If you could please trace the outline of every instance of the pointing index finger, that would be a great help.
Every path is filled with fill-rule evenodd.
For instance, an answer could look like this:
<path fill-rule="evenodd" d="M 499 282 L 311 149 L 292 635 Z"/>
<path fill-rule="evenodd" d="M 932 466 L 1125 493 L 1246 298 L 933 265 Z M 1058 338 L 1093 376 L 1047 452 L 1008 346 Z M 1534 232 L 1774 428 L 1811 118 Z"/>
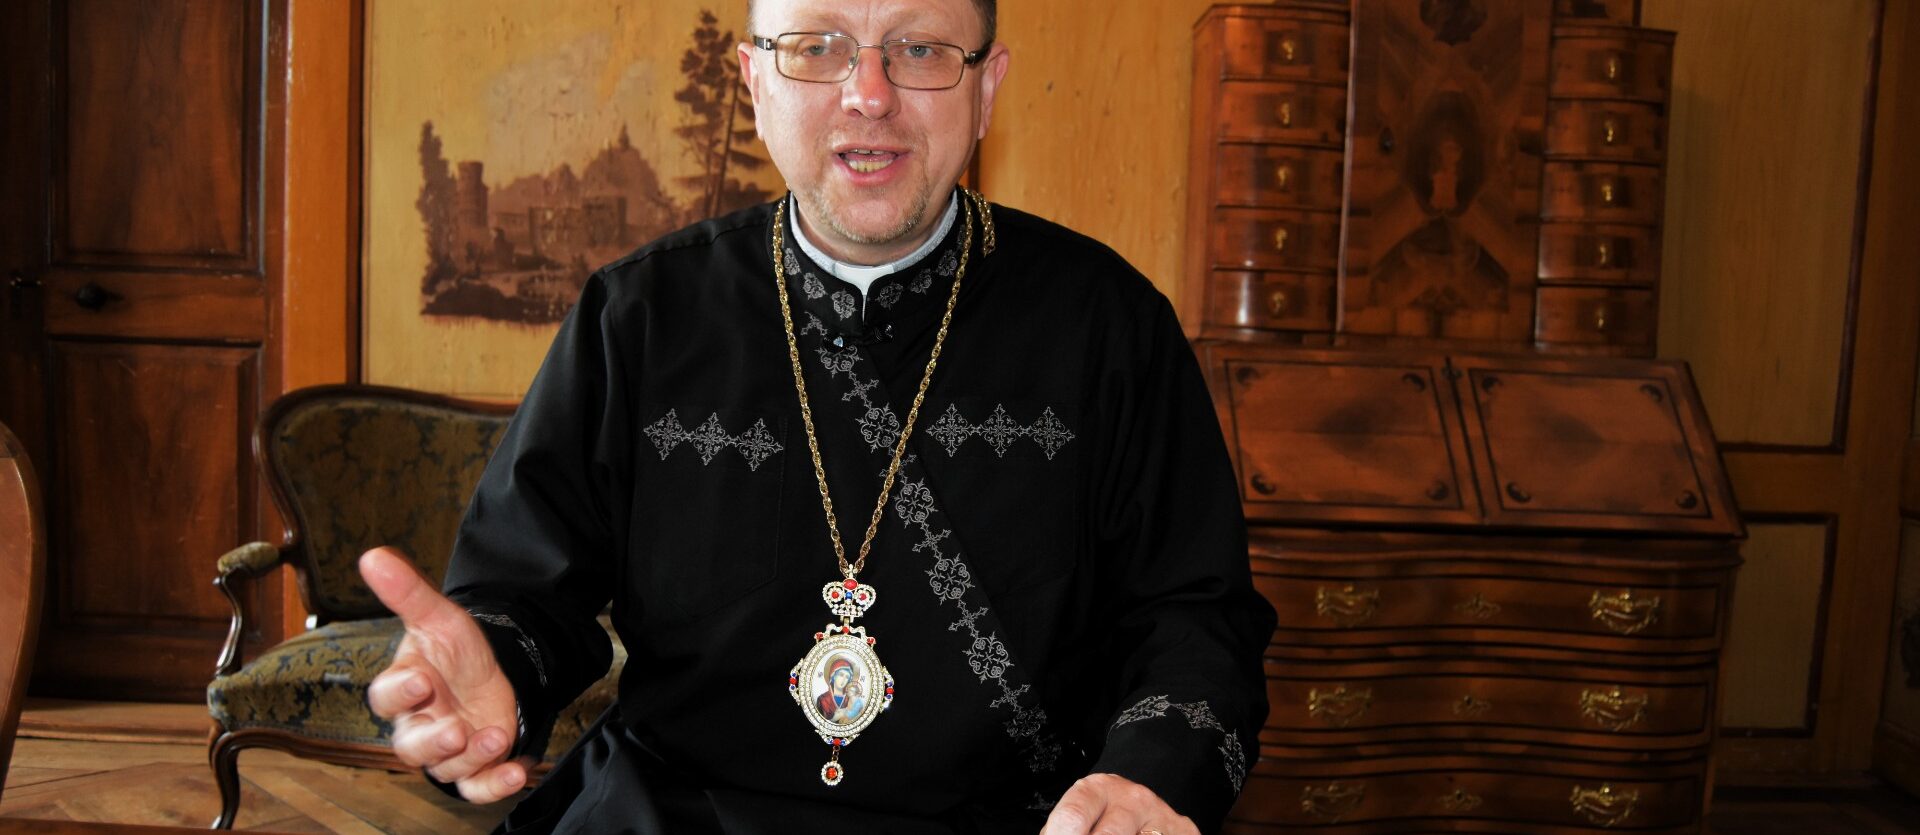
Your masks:
<path fill-rule="evenodd" d="M 417 627 L 431 629 L 447 623 L 450 618 L 466 616 L 466 612 L 443 595 L 417 571 L 409 561 L 392 548 L 383 546 L 367 551 L 361 558 L 359 565 L 361 575 L 378 599 L 410 628 Z"/>

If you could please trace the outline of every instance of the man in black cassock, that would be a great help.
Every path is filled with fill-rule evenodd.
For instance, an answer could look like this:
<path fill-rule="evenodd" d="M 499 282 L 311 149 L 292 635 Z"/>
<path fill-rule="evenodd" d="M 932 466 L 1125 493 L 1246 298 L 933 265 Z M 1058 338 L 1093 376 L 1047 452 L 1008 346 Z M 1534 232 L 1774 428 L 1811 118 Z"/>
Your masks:
<path fill-rule="evenodd" d="M 1165 297 L 1109 248 L 1071 231 L 957 188 L 1010 59 L 993 37 L 994 0 L 758 0 L 739 57 L 765 143 L 792 194 L 661 238 L 592 274 L 479 485 L 458 538 L 443 597 L 385 548 L 363 558 L 362 574 L 409 629 L 394 663 L 369 689 L 373 709 L 394 721 L 396 754 L 476 803 L 518 792 L 557 712 L 609 667 L 611 646 L 595 618 L 606 606 L 629 654 L 616 704 L 503 822 L 503 832 L 916 832 L 1181 833 L 1215 829 L 1243 786 L 1267 709 L 1260 661 L 1274 613 L 1251 586 L 1235 483 L 1201 374 Z"/>

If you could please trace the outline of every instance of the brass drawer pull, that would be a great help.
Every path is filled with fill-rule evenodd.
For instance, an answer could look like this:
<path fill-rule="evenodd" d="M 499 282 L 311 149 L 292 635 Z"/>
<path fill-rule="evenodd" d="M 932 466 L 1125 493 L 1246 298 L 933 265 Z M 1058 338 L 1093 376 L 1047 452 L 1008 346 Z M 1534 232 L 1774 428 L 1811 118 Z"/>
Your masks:
<path fill-rule="evenodd" d="M 1625 695 L 1622 688 L 1616 686 L 1608 690 L 1583 689 L 1579 701 L 1582 715 L 1605 729 L 1617 732 L 1624 731 L 1640 723 L 1644 717 L 1649 700 L 1647 694 Z"/>
<path fill-rule="evenodd" d="M 1365 785 L 1334 782 L 1321 786 L 1308 786 L 1303 789 L 1301 797 L 1302 811 L 1324 822 L 1332 823 L 1353 812 L 1364 799 Z"/>
<path fill-rule="evenodd" d="M 1609 116 L 1604 119 L 1602 125 L 1602 141 L 1605 146 L 1612 146 L 1617 144 L 1619 131 L 1617 122 L 1613 117 Z"/>
<path fill-rule="evenodd" d="M 1277 318 L 1285 316 L 1289 312 L 1290 300 L 1285 290 L 1275 289 L 1268 295 L 1267 306 L 1270 317 Z"/>
<path fill-rule="evenodd" d="M 1456 606 L 1456 610 L 1476 620 L 1485 621 L 1498 614 L 1503 608 L 1499 605 L 1486 600 L 1482 595 L 1477 593 L 1466 601 Z"/>
<path fill-rule="evenodd" d="M 1317 688 L 1310 689 L 1308 706 L 1310 716 L 1334 727 L 1343 728 L 1364 715 L 1370 706 L 1373 691 L 1369 688 L 1359 688 L 1351 691 L 1343 684 L 1325 693 Z"/>
<path fill-rule="evenodd" d="M 1297 44 L 1295 40 L 1289 37 L 1283 38 L 1280 42 L 1280 50 L 1283 63 L 1292 64 L 1296 62 L 1297 58 Z"/>
<path fill-rule="evenodd" d="M 1452 793 L 1442 796 L 1439 800 L 1439 804 L 1442 809 L 1448 812 L 1457 814 L 1471 811 L 1478 808 L 1483 802 L 1482 798 L 1457 788 Z"/>
<path fill-rule="evenodd" d="M 1278 117 L 1280 126 L 1284 128 L 1291 128 L 1293 125 L 1293 109 L 1291 105 L 1291 101 L 1281 101 L 1278 111 Z"/>
<path fill-rule="evenodd" d="M 1636 598 L 1630 589 L 1613 594 L 1597 591 L 1593 593 L 1588 603 L 1592 618 L 1618 634 L 1631 635 L 1638 633 L 1658 622 L 1658 615 L 1662 600 L 1658 595 L 1646 598 Z"/>
<path fill-rule="evenodd" d="M 1610 245 L 1607 241 L 1602 241 L 1597 244 L 1596 266 L 1604 268 L 1612 266 L 1612 250 Z"/>
<path fill-rule="evenodd" d="M 1351 584 L 1337 590 L 1324 587 L 1316 588 L 1316 611 L 1319 615 L 1332 617 L 1336 624 L 1342 627 L 1351 627 L 1371 619 L 1377 611 L 1380 594 L 1378 589 L 1358 590 Z"/>
<path fill-rule="evenodd" d="M 1452 711 L 1457 717 L 1468 718 L 1478 718 L 1488 713 L 1493 707 L 1492 703 L 1468 693 L 1463 696 L 1453 704 Z"/>
<path fill-rule="evenodd" d="M 1591 321 L 1595 332 L 1605 334 L 1611 322 L 1609 318 L 1610 305 L 1605 301 L 1595 303 L 1592 310 Z"/>
<path fill-rule="evenodd" d="M 1285 253 L 1291 232 L 1285 227 L 1280 227 L 1275 229 L 1273 236 L 1274 247 L 1276 253 Z"/>
<path fill-rule="evenodd" d="M 1622 73 L 1622 64 L 1621 57 L 1616 53 L 1609 53 L 1606 58 L 1604 68 L 1604 76 L 1607 81 L 1619 81 Z"/>
<path fill-rule="evenodd" d="M 1574 786 L 1570 799 L 1572 810 L 1591 823 L 1604 827 L 1611 827 L 1626 822 L 1636 807 L 1639 797 L 1639 791 L 1615 791 L 1610 784 L 1603 784 L 1599 789 L 1589 790 L 1578 785 Z"/>
<path fill-rule="evenodd" d="M 1615 207 L 1620 196 L 1615 182 L 1611 177 L 1600 180 L 1599 188 L 1600 205 L 1607 207 Z"/>
<path fill-rule="evenodd" d="M 1276 164 L 1275 173 L 1275 181 L 1277 190 L 1284 192 L 1290 190 L 1291 176 L 1291 164 L 1284 162 Z"/>

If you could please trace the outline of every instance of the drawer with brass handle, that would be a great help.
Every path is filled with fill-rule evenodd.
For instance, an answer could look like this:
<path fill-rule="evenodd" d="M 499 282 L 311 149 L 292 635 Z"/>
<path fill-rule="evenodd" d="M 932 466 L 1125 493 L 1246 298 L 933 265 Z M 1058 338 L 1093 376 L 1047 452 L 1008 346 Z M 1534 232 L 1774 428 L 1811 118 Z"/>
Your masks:
<path fill-rule="evenodd" d="M 1279 745 L 1379 744 L 1447 739 L 1485 741 L 1552 742 L 1590 746 L 1677 749 L 1707 744 L 1712 705 L 1711 670 L 1696 668 L 1655 673 L 1597 670 L 1578 666 L 1484 662 L 1474 664 L 1443 662 L 1378 662 L 1307 667 L 1269 660 L 1267 692 L 1271 710 L 1262 736 Z"/>
<path fill-rule="evenodd" d="M 1654 293 L 1650 290 L 1630 289 L 1543 286 L 1538 289 L 1535 336 L 1538 341 L 1550 345 L 1608 345 L 1653 348 L 1656 329 Z"/>
<path fill-rule="evenodd" d="M 1214 266 L 1226 269 L 1311 271 L 1334 271 L 1339 265 L 1340 227 L 1338 213 L 1248 209 L 1217 209 L 1214 214 L 1212 249 Z"/>
<path fill-rule="evenodd" d="M 1291 9 L 1285 9 L 1280 17 L 1227 17 L 1222 26 L 1222 73 L 1228 78 L 1255 78 L 1345 84 L 1349 73 L 1349 18 L 1344 12 Z"/>
<path fill-rule="evenodd" d="M 1579 221 L 1657 225 L 1663 215 L 1664 181 L 1659 167 L 1645 165 L 1581 162 L 1547 162 L 1543 168 L 1542 193 L 1542 220 L 1547 221 Z"/>
<path fill-rule="evenodd" d="M 1661 768 L 1617 767 L 1612 774 L 1580 775 L 1557 763 L 1536 759 L 1488 758 L 1483 767 L 1450 768 L 1392 772 L 1377 763 L 1375 772 L 1312 776 L 1299 774 L 1304 764 L 1264 760 L 1254 767 L 1233 817 L 1332 832 L 1386 832 L 1378 825 L 1401 821 L 1468 818 L 1534 827 L 1533 831 L 1590 830 L 1596 828 L 1661 829 L 1696 823 L 1705 764 Z M 1529 831 L 1521 828 L 1486 831 Z"/>
<path fill-rule="evenodd" d="M 1550 159 L 1613 161 L 1658 164 L 1665 160 L 1667 125 L 1663 110 L 1659 105 L 1628 101 L 1588 100 L 1552 100 L 1548 105 L 1546 136 L 1546 156 Z"/>
<path fill-rule="evenodd" d="M 1227 143 L 1216 147 L 1215 202 L 1228 207 L 1295 208 L 1336 212 L 1342 208 L 1344 157 L 1337 151 L 1297 146 Z"/>
<path fill-rule="evenodd" d="M 1546 579 L 1475 576 L 1441 577 L 1436 576 L 1340 580 L 1255 573 L 1255 585 L 1274 606 L 1280 618 L 1275 642 L 1331 640 L 1339 644 L 1344 633 L 1353 633 L 1354 640 L 1392 641 L 1388 635 L 1367 636 L 1383 631 L 1460 627 L 1486 631 L 1531 631 L 1561 635 L 1570 633 L 1628 639 L 1714 638 L 1718 635 L 1722 588 L 1707 586 L 1654 589 Z M 1527 640 L 1517 635 L 1502 641 Z"/>
<path fill-rule="evenodd" d="M 1660 231 L 1654 227 L 1561 222 L 1544 224 L 1541 229 L 1538 274 L 1542 283 L 1568 282 L 1652 285 L 1657 281 L 1661 264 Z"/>
<path fill-rule="evenodd" d="M 1333 327 L 1335 291 L 1335 279 L 1332 273 L 1257 272 L 1216 270 L 1209 290 L 1207 326 L 1294 331 L 1328 331 Z"/>
<path fill-rule="evenodd" d="M 1219 140 L 1293 143 L 1339 149 L 1344 141 L 1346 116 L 1346 86 L 1262 81 L 1228 81 L 1221 84 L 1215 136 Z"/>
<path fill-rule="evenodd" d="M 1668 101 L 1672 66 L 1673 33 L 1632 27 L 1596 25 L 1556 26 L 1550 50 L 1550 95 L 1557 98 L 1613 98 L 1660 102 Z"/>

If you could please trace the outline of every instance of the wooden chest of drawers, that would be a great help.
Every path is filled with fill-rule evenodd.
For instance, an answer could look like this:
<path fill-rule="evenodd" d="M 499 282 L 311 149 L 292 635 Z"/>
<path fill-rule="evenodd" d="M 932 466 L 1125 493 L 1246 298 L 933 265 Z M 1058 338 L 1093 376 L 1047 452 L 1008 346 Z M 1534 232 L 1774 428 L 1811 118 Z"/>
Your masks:
<path fill-rule="evenodd" d="M 1228 831 L 1420 832 L 1700 831 L 1718 703 L 1718 669 L 1742 530 L 1713 438 L 1685 366 L 1654 361 L 1303 349 L 1249 341 L 1200 344 L 1252 530 L 1251 557 L 1256 586 L 1278 611 L 1279 626 L 1266 656 L 1271 715 L 1261 734 L 1262 752 Z"/>
<path fill-rule="evenodd" d="M 1672 34 L 1630 26 L 1630 0 L 1480 3 L 1389 0 L 1356 5 L 1322 0 L 1285 0 L 1268 5 L 1215 6 L 1197 24 L 1189 182 L 1189 239 L 1182 313 L 1193 336 L 1322 345 L 1390 346 L 1437 338 L 1473 351 L 1509 346 L 1564 355 L 1652 356 L 1654 344 Z"/>

